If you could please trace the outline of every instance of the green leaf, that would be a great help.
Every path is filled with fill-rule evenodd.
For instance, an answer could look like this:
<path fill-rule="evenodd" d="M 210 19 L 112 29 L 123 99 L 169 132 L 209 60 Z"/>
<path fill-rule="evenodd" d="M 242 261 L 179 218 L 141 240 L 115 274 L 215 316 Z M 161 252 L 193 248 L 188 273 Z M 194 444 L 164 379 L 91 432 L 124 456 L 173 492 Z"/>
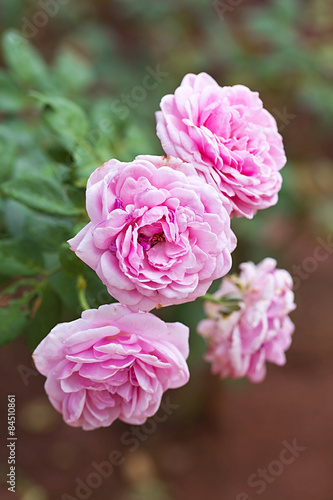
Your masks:
<path fill-rule="evenodd" d="M 75 168 L 76 185 L 80 187 L 85 187 L 88 179 L 92 172 L 99 166 L 103 163 L 97 159 L 93 152 L 92 145 L 85 141 L 80 144 L 74 151 L 73 153 L 76 169 Z"/>
<path fill-rule="evenodd" d="M 31 276 L 41 272 L 43 265 L 43 259 L 41 254 L 34 244 L 24 239 L 20 240 L 12 239 L 8 239 L 4 240 L 0 240 L 0 260 L 1 264 L 0 271 L 0 275 L 7 276 Z"/>
<path fill-rule="evenodd" d="M 1 123 L 0 124 L 0 133 L 3 138 L 7 141 L 14 144 L 26 153 L 27 152 L 32 155 L 36 156 L 36 149 L 40 156 L 42 151 L 38 150 L 38 146 L 36 141 L 36 137 L 34 129 L 26 124 L 22 119 L 8 119 Z M 26 160 L 26 156 L 22 156 L 16 159 L 16 161 L 22 160 Z"/>
<path fill-rule="evenodd" d="M 11 301 L 8 307 L 1 307 L 0 310 L 0 345 L 3 345 L 12 341 L 22 334 L 25 327 L 27 323 L 27 319 L 21 309 L 22 305 L 22 299 Z"/>
<path fill-rule="evenodd" d="M 106 286 L 102 282 L 96 273 L 96 272 L 86 265 L 85 264 L 83 276 L 86 282 L 86 298 L 91 308 L 96 308 L 103 304 L 115 302 L 115 300 L 109 293 Z"/>
<path fill-rule="evenodd" d="M 93 82 L 94 74 L 92 69 L 87 62 L 83 59 L 81 54 L 72 49 L 68 49 L 64 50 L 62 49 L 56 58 L 54 70 L 54 75 L 57 82 L 60 87 L 72 91 L 78 91 L 87 87 Z"/>
<path fill-rule="evenodd" d="M 78 316 L 81 312 L 81 310 L 78 299 L 76 285 L 76 279 L 72 276 L 65 272 L 66 271 L 61 270 L 50 277 L 49 282 L 50 285 L 60 298 L 64 306 L 66 306 L 68 310 L 70 310 L 73 316 Z"/>
<path fill-rule="evenodd" d="M 299 17 L 299 14 L 302 8 L 300 4 L 299 0 L 275 0 L 273 6 L 273 12 L 281 18 L 285 22 L 297 21 Z"/>
<path fill-rule="evenodd" d="M 61 302 L 58 296 L 50 286 L 46 284 L 41 291 L 41 295 L 38 296 L 35 303 L 38 307 L 32 320 L 25 331 L 26 338 L 30 349 L 34 350 L 37 346 L 56 324 L 60 321 L 61 307 Z"/>
<path fill-rule="evenodd" d="M 85 184 L 84 189 L 75 187 L 70 185 L 67 188 L 67 194 L 73 205 L 77 206 L 78 207 L 82 207 L 82 210 L 84 210 L 86 202 L 86 186 Z M 88 220 L 88 215 L 87 217 L 87 222 Z"/>
<path fill-rule="evenodd" d="M 26 224 L 25 233 L 30 240 L 36 242 L 44 251 L 55 251 L 62 242 L 70 238 L 72 231 L 72 226 L 69 220 L 44 214 L 42 214 L 30 211 L 27 217 Z"/>
<path fill-rule="evenodd" d="M 30 209 L 14 200 L 10 199 L 6 199 L 3 201 L 3 205 L 2 216 L 6 234 L 10 237 L 17 239 L 22 239 L 26 238 L 26 227 L 28 214 L 32 211 Z"/>
<path fill-rule="evenodd" d="M 49 76 L 48 70 L 43 60 L 38 53 L 27 40 L 14 30 L 8 30 L 3 37 L 3 51 L 5 60 L 11 70 L 14 77 L 18 82 L 30 87 L 34 87 L 38 89 L 43 88 L 48 88 L 52 86 Z"/>
<path fill-rule="evenodd" d="M 9 26 L 14 25 L 17 21 L 18 16 L 18 12 L 19 12 L 23 9 L 25 0 L 1 0 L 1 22 L 2 26 Z"/>
<path fill-rule="evenodd" d="M 13 167 L 15 159 L 16 153 L 16 149 L 15 144 L 6 141 L 6 140 L 0 133 L 0 159 L 1 157 L 0 164 L 0 182 L 1 182 L 9 178 L 13 172 Z M 1 94 L 1 88 L 0 91 Z"/>
<path fill-rule="evenodd" d="M 0 70 L 0 111 L 7 113 L 16 113 L 22 109 L 26 101 L 25 97 L 22 94 L 12 83 L 4 71 Z"/>
<path fill-rule="evenodd" d="M 72 205 L 65 192 L 54 180 L 34 177 L 21 178 L 12 179 L 4 183 L 0 187 L 0 192 L 3 196 L 11 198 L 37 211 L 53 215 L 66 216 L 76 216 L 83 212 Z"/>
<path fill-rule="evenodd" d="M 143 154 L 147 151 L 150 151 L 150 154 L 161 154 L 161 148 L 160 144 L 158 140 L 156 140 L 156 135 L 148 132 L 149 128 L 142 124 L 141 125 L 132 121 L 128 126 L 125 131 L 124 138 L 124 150 L 119 149 L 117 153 L 117 157 L 122 161 L 128 161 L 132 157 Z"/>
<path fill-rule="evenodd" d="M 16 294 L 16 296 L 19 296 L 19 289 L 23 287 L 36 288 L 37 284 L 38 286 L 38 281 L 34 278 L 25 278 L 13 282 L 13 281 L 14 280 L 10 279 L 8 286 L 1 287 L 2 289 L 0 296 L 1 300 L 5 295 L 12 295 Z"/>
<path fill-rule="evenodd" d="M 83 272 L 85 267 L 84 264 L 69 247 L 68 243 L 64 242 L 59 249 L 59 257 L 60 263 L 63 269 L 69 274 L 75 276 L 79 275 Z"/>
<path fill-rule="evenodd" d="M 89 129 L 89 123 L 86 115 L 83 109 L 71 101 L 62 97 L 53 97 L 44 95 L 33 91 L 30 96 L 37 98 L 43 104 L 43 115 L 46 122 L 49 127 L 56 135 L 61 144 L 71 152 L 81 141 L 84 141 Z"/>

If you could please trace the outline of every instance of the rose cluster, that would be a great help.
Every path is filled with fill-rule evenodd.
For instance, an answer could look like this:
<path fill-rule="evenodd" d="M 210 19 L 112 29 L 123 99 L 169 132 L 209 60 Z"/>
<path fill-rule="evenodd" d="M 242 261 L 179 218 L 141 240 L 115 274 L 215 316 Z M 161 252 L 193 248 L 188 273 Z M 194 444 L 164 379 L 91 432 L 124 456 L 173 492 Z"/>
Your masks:
<path fill-rule="evenodd" d="M 292 278 L 286 270 L 276 269 L 276 261 L 268 257 L 256 266 L 251 262 L 240 264 L 241 271 L 239 275 L 223 279 L 220 288 L 213 296 L 217 302 L 205 301 L 205 311 L 208 317 L 200 322 L 198 326 L 198 331 L 206 340 L 208 344 L 208 351 L 206 355 L 206 360 L 212 363 L 212 371 L 223 377 L 229 376 L 235 378 L 247 376 L 253 383 L 262 381 L 266 373 L 265 361 L 269 361 L 281 366 L 286 362 L 285 353 L 291 343 L 291 337 L 294 331 L 294 326 L 288 314 L 295 309 L 294 296 L 292 289 Z M 239 297 L 239 310 L 228 313 L 218 301 L 227 296 L 232 297 Z"/>
<path fill-rule="evenodd" d="M 231 267 L 231 254 L 236 245 L 236 238 L 231 228 L 232 216 L 251 218 L 257 211 L 275 204 L 281 184 L 280 170 L 286 162 L 282 141 L 274 119 L 264 108 L 257 94 L 242 86 L 220 87 L 207 73 L 187 75 L 174 95 L 166 95 L 161 102 L 161 110 L 156 114 L 158 135 L 167 156 L 142 155 L 129 162 L 109 160 L 91 174 L 87 184 L 86 205 L 89 223 L 69 241 L 70 247 L 80 259 L 93 269 L 119 304 L 104 305 L 97 310 L 84 311 L 81 318 L 69 323 L 58 324 L 34 351 L 34 360 L 38 370 L 47 377 L 45 388 L 51 402 L 69 425 L 90 429 L 109 425 L 117 418 L 132 424 L 141 424 L 158 410 L 164 390 L 184 385 L 190 378 L 187 365 L 189 329 L 180 323 L 165 323 L 149 312 L 155 308 L 189 302 L 205 295 L 213 281 L 226 275 Z M 253 381 L 263 378 L 265 359 L 281 364 L 292 332 L 291 322 L 285 316 L 292 309 L 291 284 L 285 274 L 273 273 L 272 264 L 269 260 L 258 273 L 251 268 L 245 267 L 237 285 L 227 279 L 216 297 L 224 296 L 226 287 L 242 290 L 240 311 L 227 317 L 218 315 L 219 306 L 206 306 L 209 318 L 200 324 L 199 331 L 210 341 L 207 359 L 213 362 L 213 370 L 223 375 L 240 376 L 248 375 Z"/>

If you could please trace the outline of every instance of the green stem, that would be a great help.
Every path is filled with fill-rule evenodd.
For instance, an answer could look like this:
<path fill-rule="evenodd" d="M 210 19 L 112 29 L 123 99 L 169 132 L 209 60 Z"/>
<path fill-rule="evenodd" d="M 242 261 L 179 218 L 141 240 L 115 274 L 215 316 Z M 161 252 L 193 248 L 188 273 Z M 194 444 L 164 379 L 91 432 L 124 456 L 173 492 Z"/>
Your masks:
<path fill-rule="evenodd" d="M 81 308 L 83 309 L 81 310 L 89 310 L 90 308 L 89 304 L 88 303 L 86 298 L 85 291 L 84 289 L 80 289 L 79 291 L 78 289 L 78 296 Z"/>
<path fill-rule="evenodd" d="M 44 285 L 47 281 L 48 277 L 52 274 L 45 274 L 43 278 L 39 281 L 33 278 L 29 279 L 22 279 L 11 284 L 7 288 L 2 291 L 0 295 L 0 299 L 7 295 L 10 295 L 14 293 L 21 287 L 29 287 L 32 289 L 27 290 L 23 293 L 22 298 L 24 297 L 28 298 L 33 295 L 37 293 Z"/>
<path fill-rule="evenodd" d="M 23 279 L 25 280 L 16 281 L 3 290 L 0 295 L 1 300 L 4 296 L 9 295 L 15 292 L 19 287 L 28 286 L 34 287 L 34 286 L 39 283 L 35 280 L 31 279 Z"/>
<path fill-rule="evenodd" d="M 49 271 L 46 271 L 45 273 L 45 277 L 46 279 L 52 276 L 58 272 L 62 269 L 59 265 L 58 267 L 54 268 Z"/>
<path fill-rule="evenodd" d="M 212 302 L 217 304 L 221 304 L 225 303 L 220 299 L 217 299 L 217 298 L 210 294 L 207 294 L 203 296 L 202 295 L 201 299 L 207 301 Z"/>
<path fill-rule="evenodd" d="M 206 294 L 205 296 L 201 297 L 201 299 L 217 304 L 224 307 L 225 308 L 225 312 L 221 314 L 225 314 L 228 315 L 235 311 L 241 310 L 240 309 L 240 304 L 242 300 L 240 297 L 235 297 L 231 295 L 226 295 L 220 298 L 216 298 L 215 296 L 210 294 Z"/>
<path fill-rule="evenodd" d="M 243 300 L 239 297 L 235 297 L 228 295 L 225 296 L 220 298 L 216 298 L 215 296 L 210 294 L 207 294 L 200 298 L 203 300 L 209 301 L 217 304 L 224 305 L 229 305 L 238 304 Z"/>
<path fill-rule="evenodd" d="M 86 298 L 86 292 L 85 294 L 86 288 L 86 282 L 82 275 L 81 274 L 78 278 L 77 283 L 77 287 L 79 303 L 80 303 L 82 310 L 88 310 L 91 308 L 90 307 Z"/>

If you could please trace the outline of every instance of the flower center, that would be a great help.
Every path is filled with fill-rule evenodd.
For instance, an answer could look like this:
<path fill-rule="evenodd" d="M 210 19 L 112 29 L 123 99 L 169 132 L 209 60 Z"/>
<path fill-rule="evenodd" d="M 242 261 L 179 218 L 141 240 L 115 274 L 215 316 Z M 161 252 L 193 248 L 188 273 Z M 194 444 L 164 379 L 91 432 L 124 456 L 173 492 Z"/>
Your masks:
<path fill-rule="evenodd" d="M 163 232 L 158 232 L 151 236 L 148 236 L 143 233 L 139 233 L 138 240 L 139 244 L 142 246 L 144 251 L 147 251 L 158 243 L 161 242 L 165 241 L 165 237 Z"/>

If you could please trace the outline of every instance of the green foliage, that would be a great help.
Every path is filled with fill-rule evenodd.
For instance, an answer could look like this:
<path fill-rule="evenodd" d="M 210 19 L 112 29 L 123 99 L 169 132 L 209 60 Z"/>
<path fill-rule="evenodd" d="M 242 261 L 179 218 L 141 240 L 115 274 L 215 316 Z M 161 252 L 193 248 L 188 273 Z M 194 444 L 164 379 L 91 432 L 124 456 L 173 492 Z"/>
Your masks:
<path fill-rule="evenodd" d="M 10 177 L 13 168 L 13 164 L 17 153 L 15 144 L 11 143 L 8 144 L 5 138 L 0 135 L 0 156 L 1 160 L 0 179 L 0 183 Z"/>
<path fill-rule="evenodd" d="M 23 107 L 24 101 L 24 97 L 15 86 L 11 81 L 7 74 L 4 71 L 0 70 L 0 109 L 7 113 L 14 113 L 19 111 Z"/>
<path fill-rule="evenodd" d="M 59 321 L 59 317 L 61 313 L 61 302 L 58 294 L 54 291 L 50 285 L 46 284 L 39 290 L 39 295 L 35 298 L 33 306 L 33 316 L 25 331 L 26 338 L 31 351 L 33 351 L 44 337 Z"/>
<path fill-rule="evenodd" d="M 91 85 L 94 81 L 95 76 L 92 68 L 86 59 L 85 59 L 76 51 L 72 49 L 66 49 L 68 50 L 61 49 L 57 55 L 54 65 L 53 74 L 54 80 L 56 83 L 57 87 L 71 93 L 82 91 Z"/>
<path fill-rule="evenodd" d="M 81 213 L 80 209 L 73 206 L 65 193 L 57 183 L 50 179 L 37 178 L 25 176 L 9 180 L 0 186 L 0 194 L 13 199 L 37 211 L 51 215 L 62 216 L 76 216 Z"/>
<path fill-rule="evenodd" d="M 37 246 L 24 239 L 4 239 L 0 241 L 0 255 L 1 267 L 0 274 L 7 276 L 29 276 L 38 274 L 41 272 L 43 264 L 43 258 Z"/>
<path fill-rule="evenodd" d="M 63 146 L 69 151 L 73 151 L 76 146 L 84 139 L 89 130 L 89 123 L 83 110 L 76 104 L 62 97 L 51 97 L 38 93 L 34 92 L 30 94 L 41 102 L 43 106 L 43 116 L 46 123 L 50 129 Z"/>
<path fill-rule="evenodd" d="M 25 233 L 27 238 L 36 244 L 44 251 L 54 251 L 54 249 L 63 244 L 66 240 L 70 238 L 72 230 L 72 224 L 68 217 L 64 218 L 36 213 L 32 211 L 29 211 L 26 218 Z"/>
<path fill-rule="evenodd" d="M 85 267 L 83 262 L 70 250 L 69 245 L 64 241 L 59 247 L 59 258 L 61 266 L 69 275 L 76 276 L 83 273 Z"/>
<path fill-rule="evenodd" d="M 22 305 L 22 300 L 13 300 L 8 307 L 0 307 L 0 322 L 1 326 L 0 341 L 0 345 L 3 345 L 12 341 L 22 334 L 24 329 L 27 324 L 27 317 L 23 314 L 21 309 Z"/>
<path fill-rule="evenodd" d="M 9 30 L 4 34 L 3 41 L 3 51 L 5 60 L 14 79 L 19 84 L 28 88 L 47 88 L 52 87 L 51 83 L 48 77 L 47 67 L 37 51 L 20 34 L 14 30 Z"/>
<path fill-rule="evenodd" d="M 49 283 L 53 290 L 57 293 L 60 298 L 62 302 L 62 306 L 64 314 L 66 315 L 67 319 L 76 319 L 80 312 L 80 305 L 79 303 L 76 282 L 72 275 L 70 275 L 60 268 L 56 273 L 49 278 Z"/>
<path fill-rule="evenodd" d="M 77 226 L 81 227 L 87 222 L 84 204 L 84 187 L 87 176 L 100 164 L 98 155 L 94 154 L 94 144 L 90 142 L 91 155 L 89 168 L 82 174 L 80 162 L 76 161 L 78 148 L 88 142 L 93 121 L 82 106 L 69 98 L 72 92 L 82 91 L 89 86 L 94 77 L 91 68 L 71 51 L 60 50 L 53 68 L 49 68 L 37 50 L 16 31 L 10 30 L 3 35 L 3 50 L 7 71 L 0 70 L 0 109 L 5 118 L 0 125 L 0 151 L 1 155 L 0 174 L 0 278 L 7 286 L 2 294 L 2 300 L 10 304 L 0 310 L 2 343 L 9 342 L 25 331 L 28 344 L 32 350 L 56 323 L 64 319 L 77 317 L 80 313 L 80 308 L 76 283 L 77 275 L 84 272 L 86 267 L 69 249 L 65 241 L 74 235 Z M 21 281 L 24 276 L 31 278 L 27 285 Z"/>

